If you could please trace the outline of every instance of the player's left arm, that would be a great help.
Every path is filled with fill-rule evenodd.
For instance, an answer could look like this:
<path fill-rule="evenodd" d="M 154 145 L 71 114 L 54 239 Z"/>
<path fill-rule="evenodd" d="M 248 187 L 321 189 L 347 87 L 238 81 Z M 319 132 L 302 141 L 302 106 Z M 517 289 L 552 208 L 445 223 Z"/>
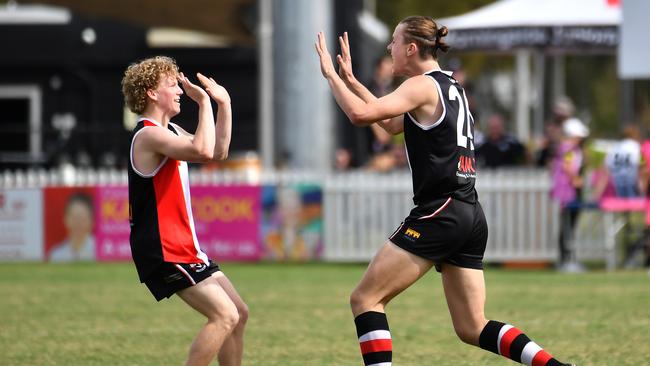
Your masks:
<path fill-rule="evenodd" d="M 408 79 L 393 92 L 378 99 L 366 102 L 347 88 L 344 82 L 336 72 L 330 55 L 325 43 L 324 34 L 320 31 L 316 48 L 319 54 L 322 74 L 327 80 L 337 103 L 353 124 L 363 126 L 395 117 L 411 111 L 427 103 L 437 102 L 438 95 L 432 92 L 432 81 L 426 76 L 416 76 Z M 431 98 L 435 96 L 435 102 Z"/>
<path fill-rule="evenodd" d="M 334 80 L 329 79 L 331 88 L 338 104 L 354 125 L 361 126 L 369 125 L 378 121 L 389 120 L 403 115 L 431 102 L 432 97 L 438 98 L 437 94 L 432 94 L 432 81 L 427 76 L 417 76 L 408 79 L 403 83 L 394 91 L 380 98 L 368 102 L 364 102 Z"/>
<path fill-rule="evenodd" d="M 231 100 L 229 94 L 225 88 L 220 85 L 211 77 L 206 77 L 198 72 L 197 76 L 208 94 L 217 104 L 218 108 L 217 113 L 215 131 L 215 142 L 213 160 L 225 160 L 228 154 L 232 131 L 232 115 Z M 193 140 L 194 135 L 188 132 L 176 124 L 177 129 L 181 135 Z"/>
<path fill-rule="evenodd" d="M 215 145 L 214 149 L 213 160 L 224 160 L 228 157 L 229 146 L 231 141 L 232 121 L 232 116 L 231 99 L 228 91 L 211 77 L 207 77 L 199 73 L 198 77 L 208 94 L 216 103 L 218 107 L 216 120 L 215 133 Z"/>

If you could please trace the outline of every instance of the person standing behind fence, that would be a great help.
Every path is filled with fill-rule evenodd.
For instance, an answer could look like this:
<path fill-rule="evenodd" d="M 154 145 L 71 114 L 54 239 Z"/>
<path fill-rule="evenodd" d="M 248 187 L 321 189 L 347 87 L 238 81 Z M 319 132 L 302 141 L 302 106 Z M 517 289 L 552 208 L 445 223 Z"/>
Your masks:
<path fill-rule="evenodd" d="M 486 138 L 482 144 L 476 146 L 476 157 L 478 165 L 489 168 L 508 167 L 523 165 L 527 162 L 527 154 L 525 146 L 514 136 L 506 132 L 503 116 L 499 114 L 494 114 L 487 120 L 487 134 Z"/>
<path fill-rule="evenodd" d="M 484 314 L 485 290 L 482 261 L 487 241 L 487 224 L 474 187 L 476 177 L 474 165 L 473 122 L 463 88 L 451 77 L 451 73 L 441 71 L 436 54 L 449 48 L 443 39 L 447 34 L 447 27 L 440 27 L 431 17 L 411 16 L 397 24 L 388 48 L 394 63 L 393 74 L 409 77 L 395 91 L 378 99 L 353 77 L 348 36 L 339 37 L 341 52 L 337 57 L 340 76 L 336 72 L 322 32 L 318 34 L 316 49 L 320 59 L 320 67 L 338 104 L 354 125 L 366 125 L 377 123 L 393 135 L 403 131 L 412 174 L 415 208 L 373 258 L 361 281 L 349 297 L 364 364 L 388 366 L 392 365 L 392 339 L 384 309 L 389 301 L 413 284 L 434 266 L 441 272 L 444 290 L 453 324 L 459 338 L 465 342 L 530 366 L 564 366 L 515 327 L 500 322 L 486 319 Z"/>
<path fill-rule="evenodd" d="M 562 128 L 564 121 L 573 116 L 574 110 L 574 105 L 568 97 L 563 96 L 556 99 L 553 104 L 552 113 L 551 117 L 546 123 L 544 127 L 544 135 L 541 141 L 539 150 L 536 151 L 535 158 L 535 164 L 539 167 L 549 167 L 555 155 L 558 146 L 562 139 Z"/>
<path fill-rule="evenodd" d="M 207 321 L 192 343 L 186 365 L 208 365 L 218 353 L 219 365 L 241 365 L 243 349 L 243 335 L 248 309 L 230 281 L 200 248 L 194 227 L 189 188 L 187 161 L 207 162 L 213 159 L 223 160 L 227 157 L 231 134 L 231 107 L 229 93 L 211 78 L 196 74 L 204 89 L 194 84 L 179 71 L 175 61 L 169 57 L 157 56 L 129 66 L 122 81 L 122 88 L 127 106 L 141 117 L 133 131 L 128 170 L 131 235 L 130 240 L 133 258 L 139 277 L 158 301 L 176 294 L 191 307 L 206 317 Z M 183 90 L 199 107 L 197 127 L 194 136 L 169 120 L 180 112 L 180 102 Z M 210 97 L 218 104 L 217 120 L 214 120 Z"/>
<path fill-rule="evenodd" d="M 650 276 L 650 139 L 645 139 L 640 146 L 641 156 L 641 168 L 639 172 L 641 182 L 640 187 L 641 194 L 645 197 L 645 218 L 644 222 L 645 226 L 644 232 L 642 237 L 628 249 L 623 262 L 625 268 L 631 268 L 635 267 L 635 260 L 638 253 L 643 251 L 643 264 L 645 268 L 649 270 L 648 273 Z"/>
<path fill-rule="evenodd" d="M 584 157 L 582 146 L 584 140 L 589 134 L 589 129 L 579 120 L 571 117 L 562 124 L 563 138 L 556 151 L 551 167 L 552 182 L 551 197 L 559 203 L 561 212 L 559 243 L 560 256 L 558 265 L 559 269 L 570 271 L 579 269 L 573 261 L 572 235 L 581 207 L 581 194 L 583 186 L 582 172 L 584 165 Z"/>
<path fill-rule="evenodd" d="M 623 139 L 611 148 L 608 152 L 605 159 L 606 167 L 615 189 L 617 197 L 624 198 L 631 198 L 639 196 L 640 186 L 640 180 L 639 171 L 641 167 L 641 147 L 640 142 L 641 138 L 639 128 L 634 125 L 628 125 L 623 130 Z"/>

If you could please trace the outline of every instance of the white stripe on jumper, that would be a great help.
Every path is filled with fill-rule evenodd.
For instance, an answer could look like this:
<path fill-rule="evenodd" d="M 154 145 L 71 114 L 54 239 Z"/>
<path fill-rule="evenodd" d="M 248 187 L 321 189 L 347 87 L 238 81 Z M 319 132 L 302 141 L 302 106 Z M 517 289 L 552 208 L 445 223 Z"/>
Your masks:
<path fill-rule="evenodd" d="M 368 365 L 369 366 L 392 366 L 392 362 L 381 362 L 383 363 L 379 363 Z"/>
<path fill-rule="evenodd" d="M 498 352 L 501 356 L 502 353 L 500 347 L 501 340 L 504 334 L 509 330 L 515 327 L 511 326 L 513 325 L 505 324 L 501 329 L 498 336 L 497 341 Z"/>
<path fill-rule="evenodd" d="M 389 331 L 385 330 L 377 330 L 366 333 L 360 337 L 359 338 L 359 342 L 364 342 L 372 340 L 381 339 L 391 339 L 391 336 Z"/>
<path fill-rule="evenodd" d="M 537 353 L 543 349 L 540 346 L 535 343 L 531 341 L 526 344 L 522 351 L 521 360 L 522 363 L 528 366 L 531 366 L 534 358 Z"/>
<path fill-rule="evenodd" d="M 421 220 L 424 219 L 432 218 L 448 206 L 452 199 L 450 196 L 440 208 L 439 208 L 433 213 L 429 215 L 418 218 Z"/>
<path fill-rule="evenodd" d="M 176 267 L 189 279 L 192 284 L 192 285 L 196 285 L 196 283 L 192 277 L 191 277 L 187 271 L 178 264 L 175 264 Z"/>

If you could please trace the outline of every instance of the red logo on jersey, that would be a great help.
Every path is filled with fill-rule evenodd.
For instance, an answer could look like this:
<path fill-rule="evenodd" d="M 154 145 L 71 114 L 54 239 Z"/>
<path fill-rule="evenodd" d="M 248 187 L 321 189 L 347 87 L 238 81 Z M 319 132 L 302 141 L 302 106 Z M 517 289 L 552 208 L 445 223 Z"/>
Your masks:
<path fill-rule="evenodd" d="M 475 178 L 476 176 L 475 163 L 475 159 L 473 158 L 461 155 L 459 158 L 458 167 L 456 175 L 460 177 L 469 178 Z"/>
<path fill-rule="evenodd" d="M 476 171 L 474 167 L 475 160 L 476 159 L 465 156 L 461 155 L 459 160 L 458 167 L 458 171 L 464 173 L 476 173 Z"/>

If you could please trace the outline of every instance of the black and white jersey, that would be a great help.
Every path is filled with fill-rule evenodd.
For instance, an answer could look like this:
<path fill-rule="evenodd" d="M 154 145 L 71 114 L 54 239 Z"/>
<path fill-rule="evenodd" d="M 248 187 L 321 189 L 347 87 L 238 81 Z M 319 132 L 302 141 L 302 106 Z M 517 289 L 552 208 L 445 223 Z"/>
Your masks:
<path fill-rule="evenodd" d="M 452 198 L 471 203 L 477 202 L 477 195 L 474 187 L 476 177 L 473 135 L 473 127 L 474 121 L 470 112 L 465 92 L 458 82 L 452 78 L 450 72 L 434 71 L 425 74 L 435 82 L 443 108 L 442 116 L 432 125 L 426 126 L 419 123 L 408 112 L 404 116 L 404 134 L 409 165 L 412 175 L 414 196 L 413 200 L 416 205 L 422 205 L 441 198 Z"/>

